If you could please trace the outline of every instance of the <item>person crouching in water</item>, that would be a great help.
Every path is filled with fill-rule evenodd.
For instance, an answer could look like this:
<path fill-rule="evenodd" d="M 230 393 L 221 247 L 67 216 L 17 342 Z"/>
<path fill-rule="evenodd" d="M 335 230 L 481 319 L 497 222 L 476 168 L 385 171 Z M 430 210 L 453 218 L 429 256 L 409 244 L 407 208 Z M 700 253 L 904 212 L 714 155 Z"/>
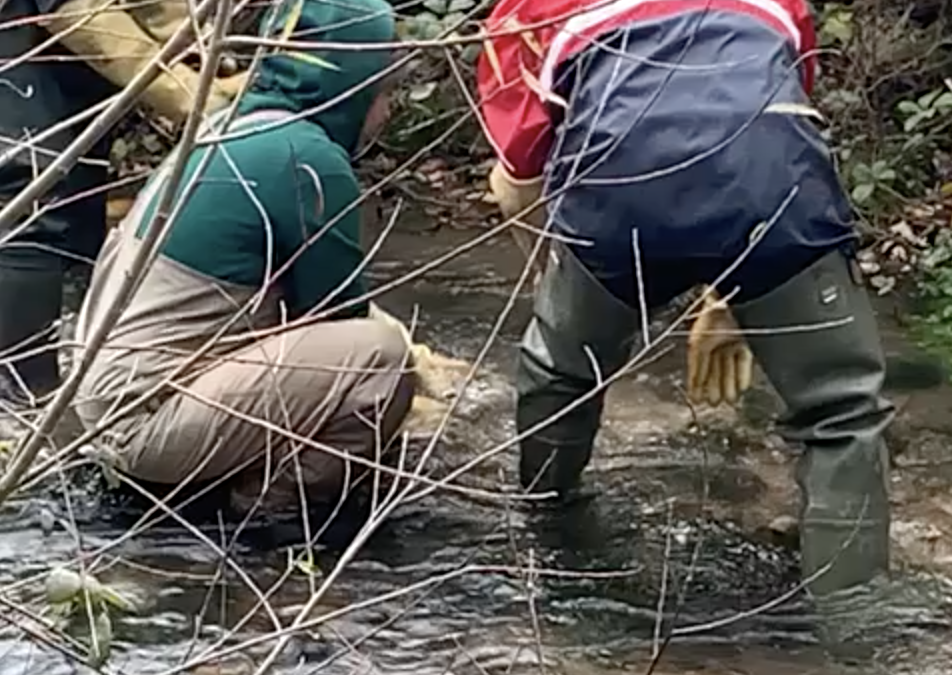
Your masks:
<path fill-rule="evenodd" d="M 179 196 L 207 152 L 215 152 L 192 195 L 188 197 L 152 265 L 81 384 L 76 411 L 87 428 L 159 384 L 192 357 L 197 349 L 223 332 L 206 356 L 104 435 L 126 474 L 145 482 L 172 485 L 231 477 L 230 503 L 236 515 L 246 514 L 258 501 L 265 515 L 298 510 L 303 494 L 309 505 L 333 504 L 367 466 L 345 459 L 352 456 L 374 461 L 400 427 L 411 406 L 416 382 L 408 344 L 398 327 L 367 315 L 358 209 L 351 206 L 361 193 L 350 160 L 362 140 L 373 136 L 388 116 L 388 86 L 367 82 L 392 63 L 388 49 L 309 53 L 282 53 L 265 57 L 220 145 L 193 149 Z M 97 262 L 78 324 L 78 340 L 85 341 L 99 326 L 154 214 L 172 163 L 167 160 L 143 189 L 125 220 L 111 233 Z M 393 12 L 385 0 L 352 0 L 346 4 L 306 0 L 294 29 L 313 41 L 382 43 L 396 40 Z M 256 338 L 253 333 L 341 305 L 332 317 Z M 273 23 L 275 34 L 286 26 L 287 9 Z M 235 322 L 235 314 L 250 302 L 253 309 Z"/>
<path fill-rule="evenodd" d="M 895 412 L 880 395 L 885 368 L 876 321 L 854 255 L 856 240 L 850 205 L 839 183 L 831 153 L 814 124 L 808 97 L 814 77 L 814 27 L 803 0 L 665 0 L 649 3 L 627 0 L 500 0 L 489 18 L 477 72 L 484 128 L 499 157 L 489 181 L 505 216 L 528 213 L 543 194 L 550 249 L 536 292 L 534 313 L 522 342 L 517 377 L 521 484 L 535 491 L 557 491 L 564 499 L 576 494 L 600 424 L 605 389 L 553 421 L 546 422 L 626 364 L 646 316 L 694 286 L 715 284 L 723 299 L 709 300 L 689 339 L 690 388 L 697 399 L 733 401 L 748 382 L 750 362 L 741 336 L 703 334 L 709 328 L 743 329 L 750 350 L 785 403 L 784 438 L 805 448 L 796 473 L 803 498 L 800 530 L 803 572 L 815 596 L 867 582 L 888 570 L 890 518 L 883 433 Z"/>

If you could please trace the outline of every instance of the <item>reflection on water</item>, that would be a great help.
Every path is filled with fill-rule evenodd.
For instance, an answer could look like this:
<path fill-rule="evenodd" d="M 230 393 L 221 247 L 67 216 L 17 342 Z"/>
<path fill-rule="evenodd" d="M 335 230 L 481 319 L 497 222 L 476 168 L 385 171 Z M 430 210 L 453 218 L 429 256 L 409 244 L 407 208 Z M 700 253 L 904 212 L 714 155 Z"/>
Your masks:
<path fill-rule="evenodd" d="M 569 675 L 607 675 L 646 671 L 656 640 L 674 625 L 677 633 L 655 673 L 770 673 L 774 675 L 890 672 L 941 673 L 948 661 L 936 611 L 921 612 L 946 594 L 941 588 L 916 601 L 902 599 L 889 625 L 867 628 L 878 649 L 875 660 L 854 670 L 830 662 L 817 646 L 807 605 L 799 592 L 796 553 L 754 533 L 757 525 L 788 511 L 795 497 L 786 475 L 787 457 L 773 438 L 757 430 L 726 432 L 723 425 L 693 428 L 691 415 L 679 401 L 669 363 L 662 361 L 613 389 L 591 479 L 598 496 L 557 513 L 443 492 L 404 505 L 379 529 L 310 616 L 330 616 L 291 640 L 277 665 L 277 672 L 463 674 L 542 672 Z M 44 535 L 40 514 L 45 508 L 65 517 L 67 505 L 60 497 L 10 504 L 0 516 L 0 580 L 12 601 L 36 610 L 37 584 L 22 583 L 56 563 L 107 547 L 99 561 L 100 577 L 136 598 L 142 611 L 119 621 L 112 668 L 127 673 L 160 673 L 196 659 L 207 647 L 229 647 L 292 622 L 310 596 L 312 584 L 300 570 L 287 575 L 286 550 L 258 551 L 242 543 L 230 547 L 230 558 L 247 571 L 256 591 L 221 567 L 218 553 L 182 528 L 166 522 L 116 546 L 125 529 L 119 522 L 104 521 L 96 499 L 78 494 L 70 502 L 82 538 L 59 527 Z M 434 280 L 416 284 L 385 299 L 388 308 L 408 317 L 415 302 L 423 308 L 421 334 L 437 347 L 471 359 L 478 351 L 506 297 L 507 280 L 498 277 L 499 250 L 463 260 Z M 432 464 L 431 477 L 439 478 L 512 434 L 511 391 L 505 381 L 526 307 L 523 298 Z M 76 673 L 71 661 L 51 650 L 41 650 L 9 626 L 0 628 L 0 673 Z M 460 480 L 463 485 L 499 492 L 514 482 L 512 452 L 491 458 Z M 249 673 L 272 644 L 261 641 L 204 672 Z M 390 259 L 427 259 L 419 238 L 396 237 L 390 244 Z M 229 532 L 210 522 L 201 528 L 211 542 L 228 549 Z M 330 571 L 340 551 L 328 549 L 317 552 L 317 566 Z M 379 264 L 374 274 L 385 279 L 406 270 L 406 265 Z M 268 593 L 273 613 L 254 611 L 259 593 Z M 787 592 L 791 598 L 762 612 L 754 611 Z"/>

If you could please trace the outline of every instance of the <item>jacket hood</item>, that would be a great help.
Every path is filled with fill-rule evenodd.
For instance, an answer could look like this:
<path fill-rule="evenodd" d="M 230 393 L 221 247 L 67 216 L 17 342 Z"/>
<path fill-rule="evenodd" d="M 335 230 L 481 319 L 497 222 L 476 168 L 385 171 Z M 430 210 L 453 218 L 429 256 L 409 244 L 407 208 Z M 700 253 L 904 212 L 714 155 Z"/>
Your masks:
<path fill-rule="evenodd" d="M 391 63 L 389 50 L 340 51 L 322 50 L 295 52 L 285 50 L 274 53 L 262 59 L 253 82 L 239 105 L 239 114 L 272 107 L 299 112 L 322 105 L 377 74 Z M 260 35 L 278 39 L 283 35 L 293 40 L 364 43 L 394 42 L 396 37 L 393 9 L 386 0 L 283 0 L 275 11 L 279 12 L 268 31 L 272 11 L 262 17 Z M 356 150 L 365 118 L 380 88 L 379 83 L 365 85 L 342 101 L 307 118 L 322 127 L 331 140 L 343 147 L 350 154 Z"/>

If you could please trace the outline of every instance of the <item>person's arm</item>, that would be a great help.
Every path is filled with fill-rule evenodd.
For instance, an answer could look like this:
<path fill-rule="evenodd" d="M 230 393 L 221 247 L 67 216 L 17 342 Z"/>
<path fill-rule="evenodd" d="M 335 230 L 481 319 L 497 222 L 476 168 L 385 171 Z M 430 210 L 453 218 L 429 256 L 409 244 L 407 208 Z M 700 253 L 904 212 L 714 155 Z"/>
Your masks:
<path fill-rule="evenodd" d="M 486 36 L 477 64 L 477 86 L 483 131 L 512 182 L 531 182 L 541 176 L 553 139 L 552 118 L 539 85 L 546 49 L 556 26 L 520 34 L 496 35 L 501 31 L 532 24 L 547 16 L 557 15 L 565 2 L 527 2 L 523 0 L 500 0 L 482 26 Z"/>
<path fill-rule="evenodd" d="M 293 179 L 283 175 L 275 184 L 268 208 L 274 235 L 276 270 L 293 258 L 290 269 L 279 278 L 278 284 L 282 291 L 290 320 L 303 315 L 321 305 L 321 312 L 335 307 L 364 293 L 365 286 L 362 272 L 355 274 L 365 258 L 360 242 L 360 208 L 349 208 L 360 197 L 360 189 L 347 160 L 328 144 L 316 149 L 325 154 L 311 162 L 296 160 Z M 340 316 L 366 315 L 368 305 L 364 302 L 343 311 Z"/>
<path fill-rule="evenodd" d="M 153 40 L 161 44 L 169 40 L 183 20 L 189 17 L 189 3 L 185 0 L 163 0 L 159 2 L 134 3 L 126 10 Z"/>
<path fill-rule="evenodd" d="M 810 7 L 806 0 L 788 0 L 791 2 L 790 9 L 793 21 L 800 35 L 800 53 L 803 59 L 801 68 L 804 90 L 808 95 L 812 95 L 815 79 L 817 60 L 815 52 L 818 46 L 814 21 Z"/>
<path fill-rule="evenodd" d="M 38 7 L 45 15 L 43 24 L 51 34 L 61 35 L 59 42 L 72 52 L 84 58 L 93 69 L 118 87 L 125 87 L 154 58 L 161 48 L 121 5 L 110 5 L 103 0 L 69 0 L 61 4 L 53 0 L 41 0 Z M 147 107 L 177 123 L 183 121 L 191 108 L 193 93 L 197 90 L 198 74 L 187 66 L 179 63 L 157 77 L 142 95 L 142 101 Z M 223 105 L 240 90 L 244 77 L 216 79 L 206 107 L 212 109 Z M 80 21 L 82 26 L 74 30 L 69 30 Z"/>

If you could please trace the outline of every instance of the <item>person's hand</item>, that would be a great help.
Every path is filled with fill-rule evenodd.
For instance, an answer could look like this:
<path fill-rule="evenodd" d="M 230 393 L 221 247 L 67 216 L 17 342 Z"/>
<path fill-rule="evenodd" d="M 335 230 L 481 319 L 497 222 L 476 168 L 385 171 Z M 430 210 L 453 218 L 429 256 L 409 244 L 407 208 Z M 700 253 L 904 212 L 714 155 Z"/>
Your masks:
<path fill-rule="evenodd" d="M 217 96 L 231 100 L 237 97 L 242 91 L 249 77 L 249 72 L 243 71 L 224 77 L 217 77 L 214 82 L 212 90 Z"/>
<path fill-rule="evenodd" d="M 506 219 L 512 217 L 540 198 L 542 189 L 542 181 L 541 177 L 529 180 L 520 180 L 512 177 L 501 162 L 497 161 L 494 165 L 489 175 L 489 186 L 490 192 Z M 536 209 L 524 219 L 530 221 L 540 217 L 542 209 Z"/>
<path fill-rule="evenodd" d="M 691 327 L 688 340 L 688 399 L 695 404 L 706 403 L 713 407 L 723 402 L 733 405 L 750 385 L 753 365 L 753 356 L 739 331 L 728 305 L 712 288 L 705 288 L 704 302 L 700 314 Z"/>
<path fill-rule="evenodd" d="M 520 181 L 510 175 L 501 162 L 497 161 L 489 175 L 489 183 L 490 195 L 506 219 L 513 217 L 542 196 L 542 178 Z M 510 231 L 516 244 L 527 259 L 531 255 L 535 242 L 532 234 L 518 225 L 512 225 Z M 543 207 L 538 207 L 520 220 L 525 223 L 540 230 L 544 228 L 545 211 Z M 544 242 L 534 262 L 536 283 L 541 276 L 548 253 L 548 242 Z"/>
<path fill-rule="evenodd" d="M 241 92 L 248 77 L 247 72 L 243 72 L 227 77 L 219 77 L 215 79 L 206 101 L 203 112 L 207 115 L 211 114 L 228 106 Z"/>
<path fill-rule="evenodd" d="M 146 91 L 143 97 L 143 103 L 169 119 L 176 125 L 183 124 L 194 104 L 194 94 L 198 88 L 199 74 L 187 66 L 181 64 L 174 67 L 171 74 L 162 74 Z M 219 77 L 214 79 L 204 106 L 204 114 L 210 114 L 225 107 L 240 93 L 248 76 L 243 72 L 227 77 Z"/>
<path fill-rule="evenodd" d="M 383 322 L 399 331 L 412 354 L 419 390 L 417 398 L 424 398 L 439 401 L 445 401 L 453 395 L 462 379 L 471 366 L 468 362 L 450 357 L 434 351 L 426 344 L 414 342 L 407 327 L 398 319 L 381 308 L 375 303 L 370 303 L 369 318 Z"/>

